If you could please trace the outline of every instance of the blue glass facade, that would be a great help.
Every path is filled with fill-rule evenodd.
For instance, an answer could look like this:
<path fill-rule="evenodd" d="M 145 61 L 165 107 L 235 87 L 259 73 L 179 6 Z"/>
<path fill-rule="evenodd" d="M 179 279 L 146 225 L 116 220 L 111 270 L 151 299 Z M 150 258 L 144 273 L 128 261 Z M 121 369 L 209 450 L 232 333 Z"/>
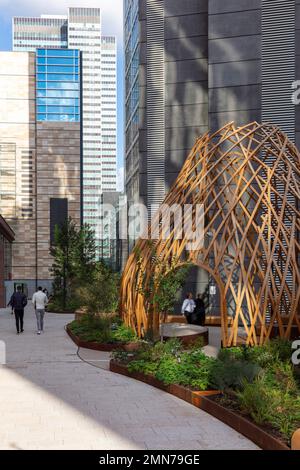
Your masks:
<path fill-rule="evenodd" d="M 37 49 L 36 54 L 36 107 L 37 121 L 55 121 L 80 122 L 80 51 L 68 49 Z"/>

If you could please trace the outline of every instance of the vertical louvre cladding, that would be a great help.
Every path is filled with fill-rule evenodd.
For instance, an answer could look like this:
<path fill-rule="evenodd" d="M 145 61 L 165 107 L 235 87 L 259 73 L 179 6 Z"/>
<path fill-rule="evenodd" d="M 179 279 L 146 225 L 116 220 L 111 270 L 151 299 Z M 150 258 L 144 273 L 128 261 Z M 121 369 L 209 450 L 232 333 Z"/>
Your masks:
<path fill-rule="evenodd" d="M 296 11 L 295 0 L 280 1 L 276 0 L 262 0 L 262 121 L 275 124 L 282 129 L 292 142 L 295 142 L 295 106 L 292 101 L 292 84 L 296 77 L 296 66 L 295 33 Z M 286 188 L 282 180 L 272 181 L 279 195 L 270 194 L 272 203 L 278 206 L 278 200 L 285 194 Z M 287 240 L 283 238 L 282 243 L 283 249 L 279 247 L 275 250 L 273 257 L 276 264 L 282 259 L 282 271 L 286 262 L 286 255 L 282 250 L 287 250 Z M 286 274 L 287 283 L 292 293 L 294 282 L 292 274 L 289 269 Z M 272 169 L 276 160 L 273 154 L 267 152 L 266 161 Z M 279 164 L 281 174 L 285 175 L 288 181 L 288 168 L 282 160 Z M 295 198 L 291 191 L 287 195 L 287 203 L 295 207 Z M 291 230 L 292 222 L 291 218 L 285 217 L 283 221 L 284 225 Z M 274 281 L 277 286 L 281 283 L 277 273 L 273 271 Z M 267 319 L 271 318 L 271 311 L 267 312 Z M 275 141 L 280 147 L 285 143 Z M 286 314 L 283 309 L 280 314 Z"/>
<path fill-rule="evenodd" d="M 164 135 L 165 119 L 164 106 L 165 108 L 164 83 L 164 0 L 147 0 L 147 181 L 148 209 L 152 206 L 158 206 L 164 198 L 165 194 L 165 139 Z"/>
<path fill-rule="evenodd" d="M 292 83 L 295 79 L 295 13 L 295 0 L 262 0 L 262 122 L 271 122 L 279 126 L 288 136 L 291 141 L 295 142 L 295 107 L 292 101 Z"/>

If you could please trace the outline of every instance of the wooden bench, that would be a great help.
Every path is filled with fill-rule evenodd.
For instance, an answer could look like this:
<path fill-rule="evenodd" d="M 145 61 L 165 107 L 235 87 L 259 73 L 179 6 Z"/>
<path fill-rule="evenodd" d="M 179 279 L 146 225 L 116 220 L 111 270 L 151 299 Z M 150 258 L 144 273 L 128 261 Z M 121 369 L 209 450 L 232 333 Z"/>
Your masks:
<path fill-rule="evenodd" d="M 162 319 L 162 323 L 182 323 L 186 324 L 187 323 L 186 319 L 184 315 L 167 315 L 166 317 Z M 213 316 L 209 315 L 207 316 L 206 317 L 205 326 L 213 326 L 220 327 L 221 325 L 221 317 L 219 316 Z M 232 317 L 228 318 L 228 326 L 232 325 Z"/>

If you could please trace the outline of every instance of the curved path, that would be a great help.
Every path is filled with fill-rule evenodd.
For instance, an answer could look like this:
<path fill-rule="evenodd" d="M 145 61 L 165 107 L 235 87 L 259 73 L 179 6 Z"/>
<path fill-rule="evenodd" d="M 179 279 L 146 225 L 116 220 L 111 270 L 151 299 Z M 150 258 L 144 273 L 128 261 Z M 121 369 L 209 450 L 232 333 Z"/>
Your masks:
<path fill-rule="evenodd" d="M 25 333 L 16 336 L 13 319 L 8 309 L 0 309 L 0 339 L 6 343 L 6 365 L 0 367 L 1 400 L 0 405 L 0 449 L 102 449 L 106 450 L 119 449 L 188 449 L 258 449 L 254 444 L 230 428 L 204 412 L 168 394 L 139 382 L 91 365 L 78 357 L 76 347 L 64 332 L 64 325 L 72 319 L 71 315 L 46 314 L 46 324 L 45 333 L 39 337 L 35 332 L 35 317 L 32 307 L 27 307 L 25 313 Z"/>

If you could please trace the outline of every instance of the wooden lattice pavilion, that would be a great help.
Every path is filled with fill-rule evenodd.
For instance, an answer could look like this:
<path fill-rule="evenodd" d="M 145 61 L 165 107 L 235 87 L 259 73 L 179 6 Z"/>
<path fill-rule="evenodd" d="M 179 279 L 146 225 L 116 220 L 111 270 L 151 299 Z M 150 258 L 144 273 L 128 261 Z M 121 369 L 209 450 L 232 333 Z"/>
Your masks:
<path fill-rule="evenodd" d="M 269 338 L 275 327 L 281 337 L 290 337 L 292 328 L 300 327 L 299 301 L 300 295 L 299 251 L 300 243 L 300 153 L 279 128 L 270 124 L 259 124 L 255 122 L 242 127 L 230 123 L 213 135 L 206 134 L 197 140 L 173 186 L 164 201 L 165 205 L 204 204 L 204 245 L 192 251 L 186 251 L 187 239 L 176 240 L 174 228 L 166 240 L 161 232 L 159 238 L 153 242 L 156 254 L 164 261 L 175 255 L 183 262 L 187 259 L 207 271 L 217 284 L 220 296 L 220 309 L 223 347 L 237 344 L 239 331 L 242 327 L 247 345 L 262 344 Z M 142 293 L 138 288 L 142 259 L 142 272 L 150 270 L 153 247 L 147 240 L 139 239 L 136 246 L 141 256 L 139 263 L 135 252 L 130 255 L 122 277 L 121 294 L 121 312 L 126 323 L 135 328 L 139 335 L 143 335 L 149 327 L 148 306 Z M 233 323 L 229 323 L 228 305 L 234 303 Z M 161 215 L 157 214 L 155 223 L 159 224 Z"/>

